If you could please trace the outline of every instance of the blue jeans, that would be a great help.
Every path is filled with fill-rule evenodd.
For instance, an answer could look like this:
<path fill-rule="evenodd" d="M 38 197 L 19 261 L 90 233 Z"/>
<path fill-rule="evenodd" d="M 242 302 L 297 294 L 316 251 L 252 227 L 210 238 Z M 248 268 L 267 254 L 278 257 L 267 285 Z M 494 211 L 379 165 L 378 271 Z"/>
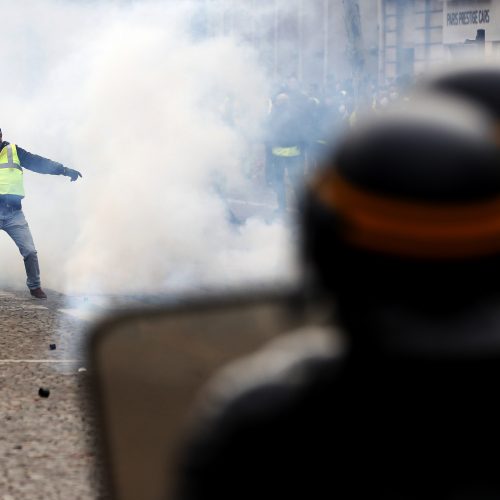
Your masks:
<path fill-rule="evenodd" d="M 297 190 L 299 189 L 304 177 L 304 159 L 302 155 L 294 157 L 283 157 L 271 155 L 269 163 L 267 167 L 267 181 L 276 193 L 279 211 L 287 211 L 287 205 L 285 172 L 287 172 L 293 193 L 297 196 Z"/>
<path fill-rule="evenodd" d="M 29 289 L 33 289 L 41 287 L 39 266 L 37 254 L 29 227 L 22 211 L 0 205 L 0 230 L 4 230 L 13 240 L 16 244 L 20 252 L 23 257 L 27 276 L 27 285 Z"/>

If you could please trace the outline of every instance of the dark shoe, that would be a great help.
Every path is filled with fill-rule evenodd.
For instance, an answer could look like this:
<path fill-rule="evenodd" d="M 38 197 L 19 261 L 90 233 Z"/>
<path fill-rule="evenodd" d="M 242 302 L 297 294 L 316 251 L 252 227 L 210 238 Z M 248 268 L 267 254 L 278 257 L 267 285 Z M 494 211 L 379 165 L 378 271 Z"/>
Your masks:
<path fill-rule="evenodd" d="M 30 289 L 30 295 L 37 299 L 47 299 L 47 296 L 43 290 L 40 287 L 35 289 Z"/>

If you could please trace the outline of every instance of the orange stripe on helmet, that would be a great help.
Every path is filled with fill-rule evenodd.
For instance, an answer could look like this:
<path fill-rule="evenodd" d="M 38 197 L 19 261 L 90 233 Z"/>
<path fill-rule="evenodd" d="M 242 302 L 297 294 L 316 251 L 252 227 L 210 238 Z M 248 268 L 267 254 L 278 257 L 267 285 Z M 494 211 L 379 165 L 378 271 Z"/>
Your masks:
<path fill-rule="evenodd" d="M 354 245 L 370 250 L 402 256 L 432 258 L 459 258 L 476 257 L 500 253 L 500 197 L 486 201 L 466 203 L 437 203 L 412 201 L 382 196 L 356 186 L 345 179 L 339 173 L 329 171 L 321 175 L 312 186 L 313 191 L 322 204 L 334 210 L 341 218 L 340 232 L 342 239 Z"/>

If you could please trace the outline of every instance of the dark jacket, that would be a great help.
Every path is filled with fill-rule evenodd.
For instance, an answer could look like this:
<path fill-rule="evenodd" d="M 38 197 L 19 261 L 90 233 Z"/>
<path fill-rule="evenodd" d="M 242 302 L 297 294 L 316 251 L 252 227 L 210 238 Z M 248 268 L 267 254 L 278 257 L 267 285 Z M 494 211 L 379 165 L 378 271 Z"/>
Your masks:
<path fill-rule="evenodd" d="M 247 377 L 243 365 L 234 366 L 216 390 L 189 441 L 181 460 L 179 476 L 179 499 L 190 500 L 316 499 L 386 498 L 393 499 L 442 498 L 499 498 L 500 486 L 498 450 L 500 445 L 499 411 L 496 396 L 500 375 L 498 350 L 483 358 L 477 356 L 435 355 L 426 357 L 390 355 L 379 352 L 365 357 L 353 353 L 337 358 L 332 355 L 310 355 L 307 351 L 285 366 L 283 362 L 292 356 L 284 348 L 276 354 L 265 348 L 249 366 L 257 373 Z"/>
<path fill-rule="evenodd" d="M 62 164 L 29 152 L 22 148 L 16 145 L 18 155 L 21 165 L 21 167 L 41 174 L 59 175 L 63 175 L 65 171 L 65 168 Z M 21 208 L 21 197 L 16 195 L 0 195 L 0 204 L 7 204 L 15 208 Z M 10 143 L 4 140 L 0 145 L 0 151 Z"/>
<path fill-rule="evenodd" d="M 303 148 L 305 143 L 304 124 L 299 113 L 291 105 L 280 107 L 274 107 L 269 117 L 267 127 L 267 143 L 269 148 L 278 147 L 291 147 L 296 146 Z"/>

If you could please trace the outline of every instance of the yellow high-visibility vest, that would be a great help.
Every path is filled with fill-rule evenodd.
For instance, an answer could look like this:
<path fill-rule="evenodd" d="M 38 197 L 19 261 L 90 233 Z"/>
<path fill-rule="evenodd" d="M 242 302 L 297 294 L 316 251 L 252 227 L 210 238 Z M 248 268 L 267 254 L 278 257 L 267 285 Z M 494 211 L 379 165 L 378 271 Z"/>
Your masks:
<path fill-rule="evenodd" d="M 272 148 L 272 153 L 274 156 L 287 157 L 295 157 L 300 156 L 301 152 L 301 150 L 298 146 L 294 146 L 292 147 L 276 147 Z"/>
<path fill-rule="evenodd" d="M 17 152 L 16 144 L 9 144 L 0 151 L 0 195 L 16 195 L 21 197 L 25 196 L 23 178 L 23 172 Z"/>

